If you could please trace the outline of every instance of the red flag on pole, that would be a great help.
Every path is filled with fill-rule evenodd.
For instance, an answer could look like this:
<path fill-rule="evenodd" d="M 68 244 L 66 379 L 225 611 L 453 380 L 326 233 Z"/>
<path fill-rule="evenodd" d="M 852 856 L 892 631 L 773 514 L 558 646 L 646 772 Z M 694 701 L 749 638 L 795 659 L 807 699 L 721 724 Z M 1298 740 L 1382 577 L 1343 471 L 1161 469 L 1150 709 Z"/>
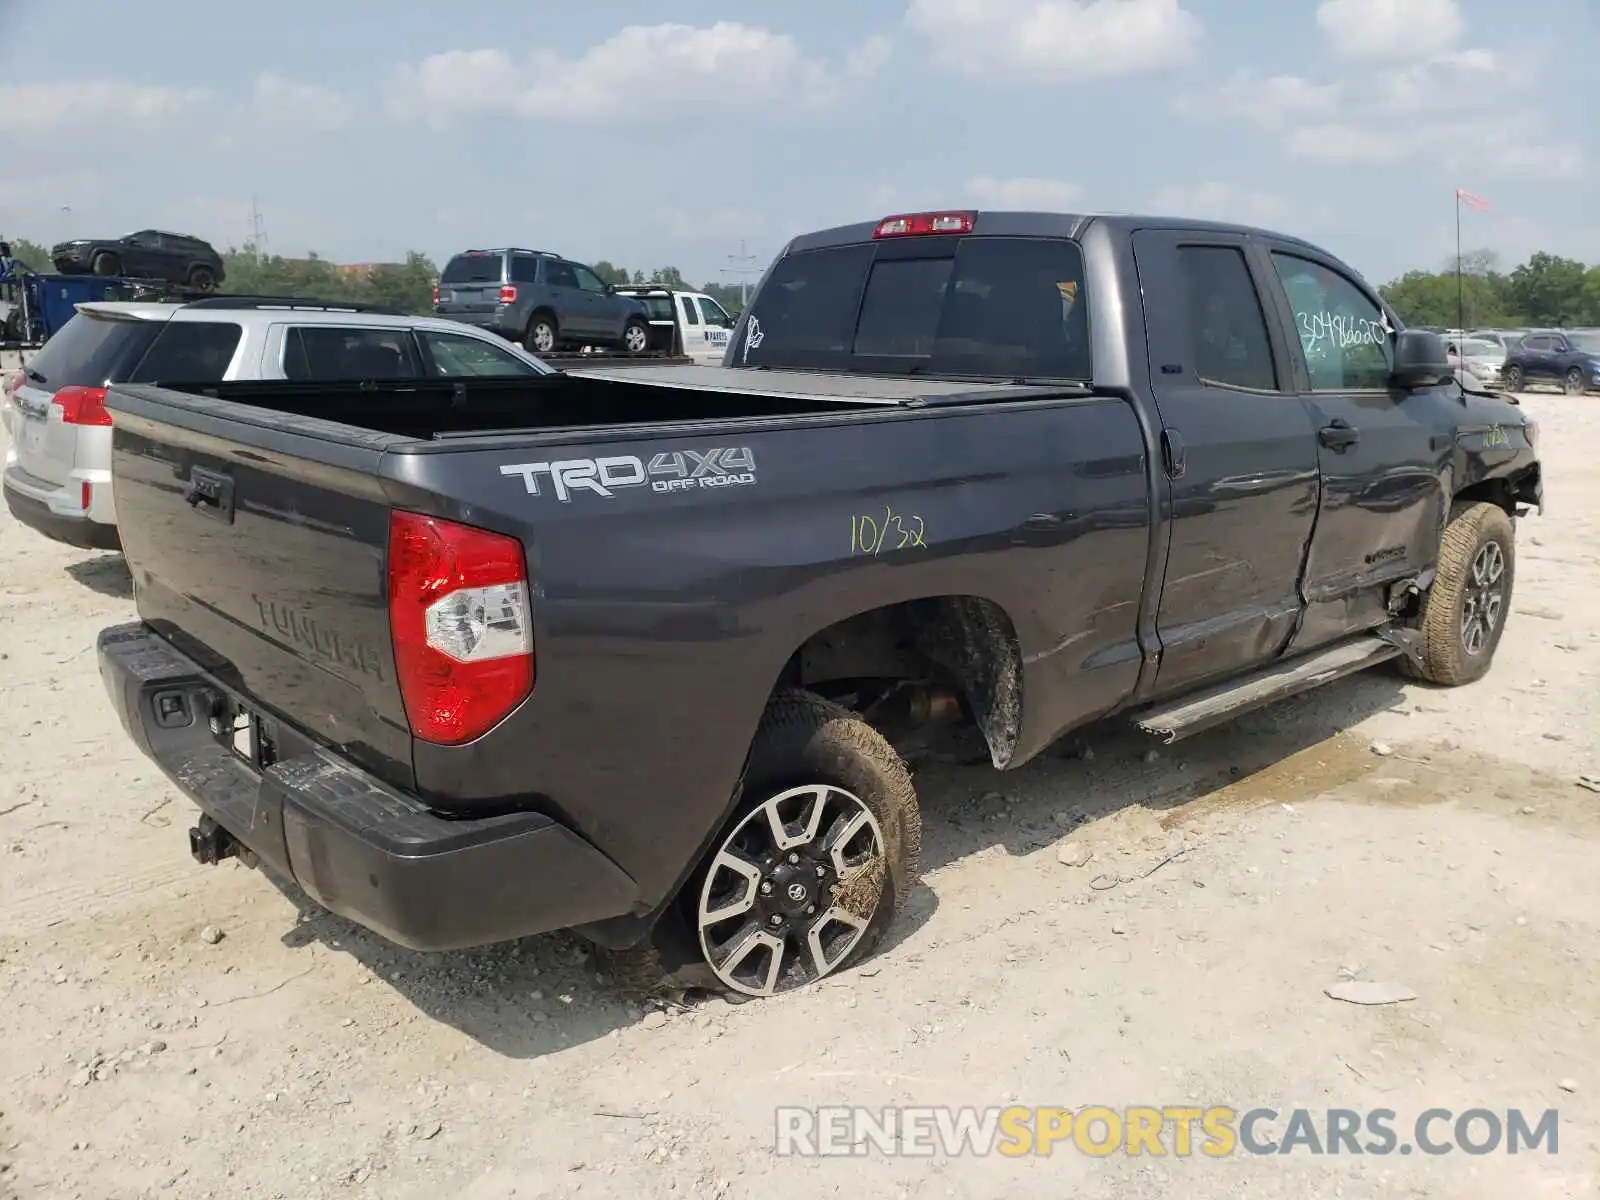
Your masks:
<path fill-rule="evenodd" d="M 1492 207 L 1490 202 L 1459 187 L 1456 192 L 1458 201 L 1479 212 L 1489 212 Z"/>

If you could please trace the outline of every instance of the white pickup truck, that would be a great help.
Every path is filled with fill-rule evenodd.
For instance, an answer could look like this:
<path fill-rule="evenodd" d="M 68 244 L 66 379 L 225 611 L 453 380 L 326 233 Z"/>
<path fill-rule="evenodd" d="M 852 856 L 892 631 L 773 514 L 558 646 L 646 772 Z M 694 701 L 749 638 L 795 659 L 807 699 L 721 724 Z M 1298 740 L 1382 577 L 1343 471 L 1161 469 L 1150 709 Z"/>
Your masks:
<path fill-rule="evenodd" d="M 699 292 L 676 290 L 650 285 L 619 286 L 615 289 L 618 294 L 637 297 L 647 305 L 652 329 L 652 348 L 685 354 L 701 365 L 721 365 L 735 320 L 710 296 Z"/>

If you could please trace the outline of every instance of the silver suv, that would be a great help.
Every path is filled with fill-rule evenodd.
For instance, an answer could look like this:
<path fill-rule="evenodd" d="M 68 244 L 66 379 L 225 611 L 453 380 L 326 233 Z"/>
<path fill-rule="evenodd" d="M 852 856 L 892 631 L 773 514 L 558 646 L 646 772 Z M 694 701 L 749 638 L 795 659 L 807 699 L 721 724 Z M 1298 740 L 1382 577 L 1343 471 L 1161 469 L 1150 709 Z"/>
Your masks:
<path fill-rule="evenodd" d="M 111 418 L 104 405 L 107 385 L 123 382 L 206 382 L 243 379 L 324 381 L 439 377 L 540 375 L 553 371 L 534 357 L 484 331 L 447 320 L 311 301 L 217 297 L 181 304 L 150 302 L 97 302 L 80 304 L 76 315 L 20 371 L 0 382 L 0 421 L 8 433 L 1 484 L 8 507 L 16 519 L 56 540 L 90 548 L 118 547 L 111 479 Z"/>

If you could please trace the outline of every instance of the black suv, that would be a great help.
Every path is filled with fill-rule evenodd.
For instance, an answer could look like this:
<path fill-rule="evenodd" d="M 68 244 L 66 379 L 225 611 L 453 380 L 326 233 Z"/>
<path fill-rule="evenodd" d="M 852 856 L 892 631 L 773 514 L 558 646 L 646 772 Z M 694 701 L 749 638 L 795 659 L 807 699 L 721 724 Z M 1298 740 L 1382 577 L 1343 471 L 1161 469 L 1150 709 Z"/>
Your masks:
<path fill-rule="evenodd" d="M 549 353 L 563 346 L 602 346 L 619 348 L 631 354 L 643 354 L 650 349 L 649 314 L 642 300 L 617 294 L 613 286 L 602 282 L 591 268 L 549 252 L 512 248 L 464 251 L 446 264 L 434 293 L 434 314 L 493 331 L 510 340 L 520 342 L 533 354 Z"/>
<path fill-rule="evenodd" d="M 193 236 L 155 230 L 144 230 L 115 239 L 78 239 L 58 244 L 51 249 L 51 258 L 57 270 L 64 274 L 87 274 L 158 279 L 199 290 L 211 290 L 226 278 L 222 258 L 209 243 Z"/>

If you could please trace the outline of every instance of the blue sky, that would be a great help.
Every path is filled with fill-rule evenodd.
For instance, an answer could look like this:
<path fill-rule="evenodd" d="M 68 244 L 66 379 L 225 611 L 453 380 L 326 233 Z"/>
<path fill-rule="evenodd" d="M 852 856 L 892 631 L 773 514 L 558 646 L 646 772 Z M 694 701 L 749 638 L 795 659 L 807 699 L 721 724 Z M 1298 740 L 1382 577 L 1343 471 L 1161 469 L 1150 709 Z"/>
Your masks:
<path fill-rule="evenodd" d="M 1492 213 L 1466 212 L 1466 246 L 1494 248 L 1508 266 L 1536 248 L 1600 262 L 1600 125 L 1587 79 L 1600 38 L 1596 0 L 1548 0 L 1515 8 L 1488 0 L 826 0 L 799 4 L 456 0 L 276 0 L 268 6 L 197 0 L 0 0 L 0 232 L 45 241 L 158 226 L 184 228 L 224 246 L 246 240 L 254 198 L 272 251 L 361 262 L 508 242 L 646 268 L 674 263 L 694 280 L 728 279 L 742 238 L 761 266 L 796 232 L 900 211 L 955 206 L 1166 212 L 1264 223 L 1321 243 L 1379 282 L 1413 266 L 1437 267 L 1452 253 L 1455 187 L 1492 201 Z M 88 33 L 107 53 L 83 54 Z"/>

